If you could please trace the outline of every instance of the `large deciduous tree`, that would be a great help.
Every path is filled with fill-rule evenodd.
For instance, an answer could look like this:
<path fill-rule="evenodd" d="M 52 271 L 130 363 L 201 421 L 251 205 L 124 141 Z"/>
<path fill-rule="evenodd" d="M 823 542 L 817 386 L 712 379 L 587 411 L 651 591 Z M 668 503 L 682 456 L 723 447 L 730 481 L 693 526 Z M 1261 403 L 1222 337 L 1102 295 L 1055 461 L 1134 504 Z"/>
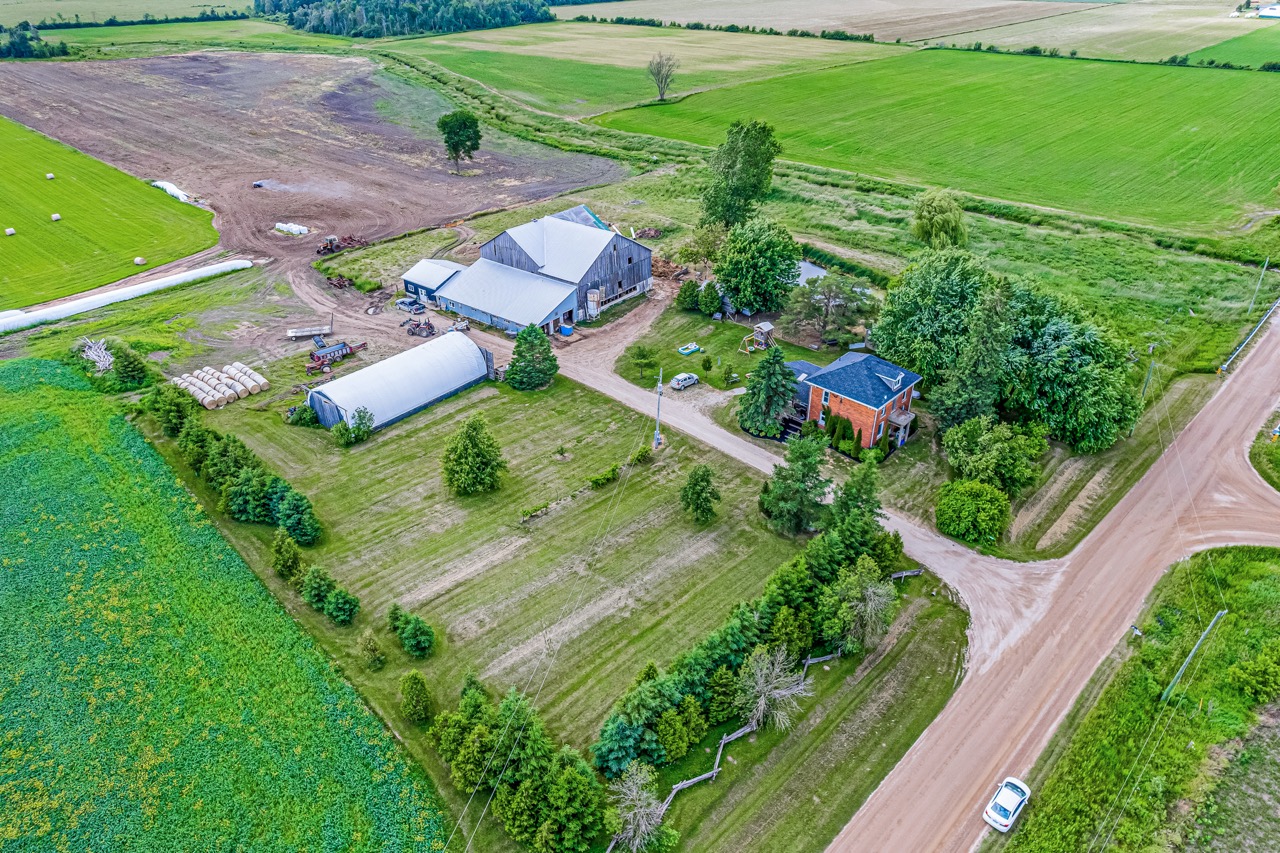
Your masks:
<path fill-rule="evenodd" d="M 743 664 L 739 677 L 737 704 L 749 724 L 756 728 L 769 727 L 784 730 L 789 729 L 799 709 L 798 698 L 812 695 L 812 682 L 801 673 L 794 671 L 794 662 L 785 648 L 778 647 L 771 650 L 759 645 Z"/>
<path fill-rule="evenodd" d="M 760 506 L 774 528 L 785 535 L 795 536 L 816 526 L 823 513 L 822 499 L 831 481 L 822 476 L 821 468 L 826 442 L 825 436 L 814 436 L 807 438 L 793 437 L 787 441 L 786 465 L 775 465 L 772 477 L 765 485 L 760 498 Z"/>
<path fill-rule="evenodd" d="M 1039 471 L 1036 462 L 1047 450 L 1046 428 L 1038 424 L 1019 426 L 998 422 L 993 416 L 987 415 L 971 419 L 950 429 L 943 437 L 943 445 L 949 462 L 961 478 L 980 481 L 996 487 L 1014 497 L 1038 479 Z"/>
<path fill-rule="evenodd" d="M 647 68 L 648 75 L 658 89 L 658 100 L 664 100 L 680 64 L 678 58 L 672 55 L 660 51 L 650 59 Z"/>
<path fill-rule="evenodd" d="M 772 126 L 760 121 L 741 122 L 736 120 L 728 129 L 726 139 L 712 155 L 709 161 L 709 181 L 703 192 L 703 224 L 718 223 L 731 226 L 744 222 L 752 216 L 758 203 L 771 188 L 773 162 L 782 150 L 775 138 Z"/>
<path fill-rule="evenodd" d="M 727 296 L 736 310 L 750 313 L 780 311 L 799 278 L 800 248 L 785 227 L 777 223 L 761 219 L 754 219 L 733 227 L 729 232 L 714 269 L 720 292 Z"/>
<path fill-rule="evenodd" d="M 780 324 L 799 332 L 812 331 L 821 339 L 827 339 L 828 331 L 834 328 L 842 333 L 852 324 L 866 321 L 876 316 L 880 306 L 867 281 L 835 273 L 830 273 L 824 276 L 811 278 L 793 289 L 790 294 L 783 314 L 779 320 Z"/>
<path fill-rule="evenodd" d="M 468 110 L 462 109 L 440 116 L 437 122 L 437 126 L 442 136 L 447 155 L 453 162 L 456 170 L 460 167 L 460 160 L 464 157 L 471 160 L 479 147 L 482 136 L 478 118 Z"/>
<path fill-rule="evenodd" d="M 516 337 L 512 359 L 506 374 L 506 380 L 511 387 L 521 390 L 537 390 L 549 384 L 558 371 L 558 360 L 552 351 L 548 337 L 539 327 L 531 325 L 522 329 Z"/>
<path fill-rule="evenodd" d="M 456 495 L 463 496 L 492 491 L 499 487 L 501 472 L 507 468 L 507 463 L 496 440 L 489 430 L 487 422 L 482 414 L 475 414 L 466 420 L 461 428 L 451 437 L 442 459 L 443 477 L 446 487 Z"/>
<path fill-rule="evenodd" d="M 779 437 L 782 431 L 782 418 L 794 397 L 796 386 L 795 376 L 786 365 L 780 347 L 771 347 L 747 380 L 746 392 L 738 403 L 737 419 L 742 429 L 754 434 L 769 437 Z"/>
<path fill-rule="evenodd" d="M 936 189 L 923 192 L 916 201 L 911 229 L 912 234 L 933 249 L 957 248 L 967 246 L 968 234 L 963 212 L 957 194 L 945 189 Z"/>

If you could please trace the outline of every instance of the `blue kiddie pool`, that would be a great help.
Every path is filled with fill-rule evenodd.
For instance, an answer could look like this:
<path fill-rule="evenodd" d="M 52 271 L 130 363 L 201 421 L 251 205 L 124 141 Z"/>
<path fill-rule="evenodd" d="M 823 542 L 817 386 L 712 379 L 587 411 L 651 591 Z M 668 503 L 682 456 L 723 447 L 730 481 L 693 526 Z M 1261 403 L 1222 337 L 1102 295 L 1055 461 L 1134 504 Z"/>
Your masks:
<path fill-rule="evenodd" d="M 679 348 L 678 352 L 682 355 L 686 356 L 699 351 L 701 349 L 698 344 L 691 342 Z"/>
<path fill-rule="evenodd" d="M 560 331 L 563 336 L 570 336 L 573 332 L 573 327 L 569 325 L 561 325 Z"/>

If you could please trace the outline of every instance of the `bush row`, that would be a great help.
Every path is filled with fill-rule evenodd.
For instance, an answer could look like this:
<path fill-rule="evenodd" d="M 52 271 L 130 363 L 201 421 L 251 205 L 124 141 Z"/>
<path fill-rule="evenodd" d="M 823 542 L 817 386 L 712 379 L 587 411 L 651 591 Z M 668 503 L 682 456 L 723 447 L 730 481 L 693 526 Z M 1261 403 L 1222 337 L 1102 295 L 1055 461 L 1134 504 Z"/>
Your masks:
<path fill-rule="evenodd" d="M 794 28 L 784 31 L 771 27 L 759 27 L 752 25 L 722 24 L 708 24 L 700 22 L 690 22 L 684 23 L 653 18 L 618 16 L 611 18 L 599 17 L 592 15 L 578 15 L 571 20 L 578 22 L 607 23 L 620 25 L 643 26 L 661 28 L 682 28 L 690 30 L 701 30 L 808 38 L 818 38 L 843 41 L 870 42 L 876 41 L 872 33 L 860 34 L 839 30 L 823 30 L 816 33 L 809 30 Z M 592 0 L 563 0 L 549 5 L 578 5 L 592 2 Z"/>

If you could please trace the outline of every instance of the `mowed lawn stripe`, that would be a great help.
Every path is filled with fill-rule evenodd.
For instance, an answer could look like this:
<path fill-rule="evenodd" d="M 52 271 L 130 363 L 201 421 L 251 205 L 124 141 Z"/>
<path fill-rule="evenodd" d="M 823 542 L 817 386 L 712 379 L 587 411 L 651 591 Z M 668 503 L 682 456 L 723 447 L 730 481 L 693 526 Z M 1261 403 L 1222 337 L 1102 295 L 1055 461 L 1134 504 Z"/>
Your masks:
<path fill-rule="evenodd" d="M 133 177 L 21 125 L 0 117 L 0 230 L 14 228 L 14 236 L 0 235 L 0 310 L 20 308 L 94 288 L 140 271 L 133 263 L 135 257 L 144 256 L 150 268 L 197 252 L 218 242 L 211 212 L 179 201 Z M 51 221 L 52 214 L 60 214 L 61 221 Z"/>
<path fill-rule="evenodd" d="M 759 118 L 776 125 L 787 159 L 936 185 L 948 185 L 975 193 L 1121 219 L 1177 227 L 1225 225 L 1246 210 L 1274 206 L 1280 163 L 1255 151 L 1280 120 L 1280 76 L 937 50 L 715 90 L 659 107 L 638 108 L 597 118 L 603 126 L 717 145 L 731 120 Z"/>

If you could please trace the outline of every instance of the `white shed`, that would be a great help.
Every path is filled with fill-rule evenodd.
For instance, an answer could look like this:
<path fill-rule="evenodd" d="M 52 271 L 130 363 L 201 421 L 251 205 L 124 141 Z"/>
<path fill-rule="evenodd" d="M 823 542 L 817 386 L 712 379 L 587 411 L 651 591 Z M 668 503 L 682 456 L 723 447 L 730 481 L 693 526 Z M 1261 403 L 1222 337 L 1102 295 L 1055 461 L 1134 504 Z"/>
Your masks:
<path fill-rule="evenodd" d="M 385 427 L 426 408 L 487 378 L 490 368 L 484 351 L 462 333 L 452 331 L 404 352 L 315 388 L 308 393 L 307 404 L 315 411 L 320 422 L 328 429 L 344 419 L 350 425 L 358 408 L 366 408 L 372 413 L 374 430 Z"/>

